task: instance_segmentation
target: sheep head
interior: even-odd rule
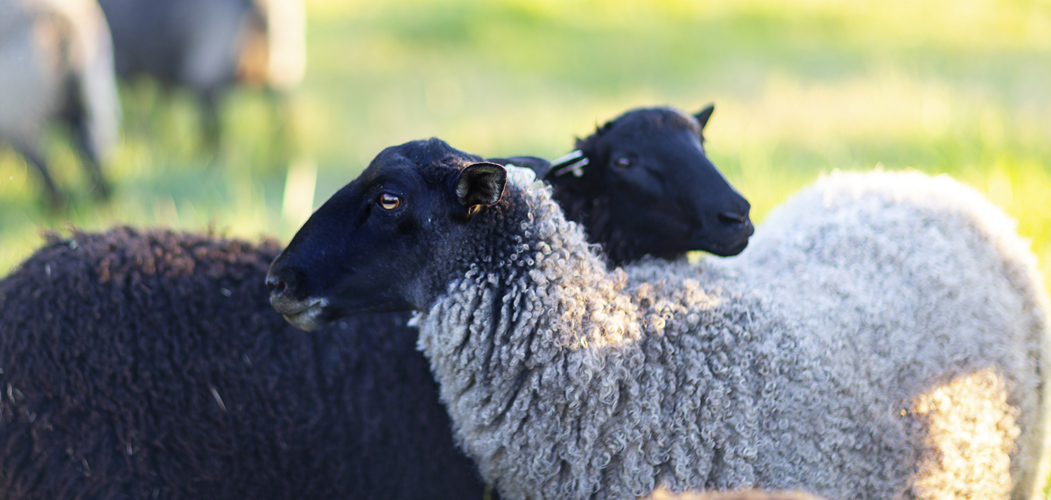
[[[724,177],[706,155],[703,144],[703,130],[714,110],[713,104],[692,115],[670,107],[640,108],[629,111],[602,126],[592,135],[577,142],[578,150],[563,161],[556,160],[545,179],[553,186],[553,194],[570,219],[580,222],[586,227],[590,241],[602,244],[609,260],[616,265],[635,260],[647,254],[672,259],[692,250],[701,250],[722,256],[735,255],[742,252],[754,230],[749,217],[750,204]]]
[[[309,331],[350,314],[426,308],[442,290],[453,272],[470,260],[464,252],[486,252],[483,248],[492,245],[486,235],[494,232],[491,214],[477,215],[501,202],[508,176],[504,167],[457,150],[437,138],[390,147],[379,154],[359,177],[341,189],[313,214],[271,266],[267,279],[273,307],[295,326]],[[476,248],[464,242],[485,239]],[[475,222],[478,218],[491,219],[487,222]]]

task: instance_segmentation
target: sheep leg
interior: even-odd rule
[[[203,105],[201,109],[201,123],[203,134],[203,150],[211,157],[210,166],[214,166],[217,158],[220,146],[221,123],[218,114],[219,96],[217,91],[209,90],[201,94],[201,101]]]
[[[59,190],[57,186],[49,172],[42,155],[36,147],[21,141],[14,141],[12,145],[27,161],[27,162],[35,167],[43,184],[44,190],[48,205],[53,210],[59,210],[65,203],[65,197]]]
[[[81,123],[77,125],[76,135],[77,145],[82,154],[81,154],[83,166],[89,175],[91,180],[91,191],[96,200],[103,201],[108,200],[112,194],[112,190],[102,173],[99,159],[99,155],[90,136],[90,132],[85,123]]]

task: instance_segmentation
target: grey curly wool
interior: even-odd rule
[[[1017,482],[1019,499],[1032,486],[1041,433],[1046,297],[1035,272],[1034,259],[1001,212],[972,191],[946,179],[931,179],[917,173],[830,177],[789,202],[768,220],[764,233],[740,259],[696,264],[649,262],[608,272],[577,226],[566,221],[545,188],[508,186],[504,197],[521,198],[528,208],[501,221],[504,239],[478,241],[477,255],[509,255],[492,263],[477,262],[422,315],[420,345],[430,360],[461,445],[505,498],[633,498],[663,486],[672,491],[746,488],[799,489],[831,498],[1006,498]]]
[[[917,172],[832,174],[772,213],[747,254],[725,265],[749,269],[753,286],[785,307],[805,305],[808,330],[826,331],[874,325],[847,342],[860,342],[874,354],[899,358],[904,351],[908,363],[887,368],[878,383],[894,394],[915,421],[925,421],[923,466],[912,487],[916,496],[936,497],[938,491],[976,498],[1001,498],[1014,486],[1013,498],[1033,498],[1042,491],[1047,475],[1045,421],[1047,417],[1046,370],[1048,357],[1047,296],[1028,243],[1015,234],[1015,222],[977,192],[945,176],[932,178]],[[803,304],[787,294],[811,298]]]

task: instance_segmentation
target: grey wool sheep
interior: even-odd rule
[[[100,162],[116,144],[121,113],[114,75],[112,44],[107,24],[95,0],[0,0],[0,142],[8,142],[38,171],[48,201],[53,208],[68,201],[50,175],[41,144],[42,135],[47,125],[60,122],[67,124],[73,132],[96,198],[108,198],[110,188],[101,171]]]
[[[460,443],[504,498],[615,499],[642,497],[660,485],[672,491],[750,488],[800,490],[832,498],[994,498],[1023,497],[1032,486],[1043,403],[1047,299],[1035,272],[1034,259],[999,209],[952,181],[913,174],[833,177],[787,203],[766,225],[776,227],[738,261],[646,262],[609,271],[576,224],[567,222],[545,186],[509,183],[499,167],[464,156],[417,157],[384,151],[364,172],[315,213],[271,267],[269,277],[299,276],[271,291],[271,302],[291,323],[306,329],[382,305],[420,310],[420,346],[429,359]],[[401,210],[368,211],[361,195],[396,191],[403,183],[426,187],[441,203],[405,199]],[[331,273],[333,262],[353,272]]]
[[[425,498],[482,499],[485,487],[471,461],[457,448],[427,360],[417,349],[418,329],[408,326],[409,312],[376,313],[345,319],[315,335],[303,335],[270,309],[264,284],[267,267],[279,250],[272,242],[255,244],[208,235],[116,228],[103,232],[55,236],[0,283],[0,391],[0,466],[0,498],[55,500],[82,498],[331,499],[362,498],[418,499]],[[617,219],[606,223],[623,228],[594,242],[621,246],[623,238],[646,238],[678,244],[681,240],[723,242],[742,248],[752,233],[751,226],[717,224],[719,211],[747,209],[747,203],[722,177],[713,177],[699,141],[700,126],[683,112],[653,108],[607,126],[605,132],[647,130],[633,141],[595,140],[589,173],[600,176],[611,146],[636,153],[678,190],[690,186],[710,203],[703,207],[689,200],[675,201],[679,231],[653,236]],[[647,179],[647,172],[629,172],[627,178],[595,190],[643,208],[638,178]],[[520,165],[532,161],[543,172],[546,162],[514,157]],[[670,142],[676,149],[656,151]]]
[[[907,361],[880,373],[878,382],[909,415],[909,425],[924,425],[908,437],[923,441],[922,467],[911,478],[909,495],[922,498],[968,497],[981,498],[1032,498],[1041,497],[1048,473],[1047,452],[1048,298],[1028,243],[1014,232],[1016,223],[979,193],[945,176],[931,178],[919,172],[832,174],[772,212],[750,251],[734,261],[711,263],[740,268],[751,277],[752,286],[785,307],[793,305],[784,293],[810,297],[807,329],[814,331],[841,330],[869,324],[855,340],[878,356],[896,357],[909,350]],[[883,323],[873,324],[880,313]]]

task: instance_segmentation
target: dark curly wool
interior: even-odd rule
[[[0,498],[11,499],[288,498],[482,498],[484,488],[472,465],[452,443],[449,420],[424,357],[416,349],[417,329],[406,327],[407,314],[377,314],[348,319],[309,335],[295,329],[270,308],[263,280],[279,248],[271,241],[257,245],[205,235],[117,228],[100,234],[76,232],[66,239],[55,236],[0,284]]]

